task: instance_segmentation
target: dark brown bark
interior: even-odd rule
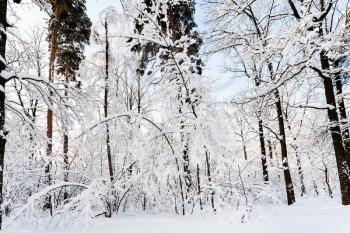
[[[3,196],[3,184],[4,160],[5,154],[6,138],[7,132],[5,128],[5,89],[6,79],[0,76],[0,207],[4,203]],[[7,13],[7,0],[0,0],[0,27],[4,27],[0,31],[0,74],[6,68],[6,64],[2,61],[5,60],[6,48],[7,35],[2,30],[6,31],[7,23],[6,19]],[[2,208],[0,208],[0,231],[2,228],[2,217],[3,213]]]
[[[263,127],[263,123],[261,119],[260,118],[258,122],[259,124],[259,136],[260,142],[261,154],[262,168],[263,174],[263,178],[264,182],[268,182],[269,179],[268,174],[268,169],[267,165],[266,152],[265,141]]]
[[[49,69],[49,75],[48,80],[51,85],[54,80],[55,64],[56,57],[58,45],[57,46],[58,28],[53,28],[50,39],[50,46]],[[47,118],[47,138],[48,142],[46,151],[46,155],[49,159],[51,157],[53,150],[52,138],[53,134],[53,116],[52,103],[51,98],[53,95],[52,91],[50,91],[50,97],[49,102],[51,106],[48,107]],[[62,9],[63,5],[57,3],[51,7],[54,9],[53,14],[55,20],[59,22]],[[49,161],[45,168],[45,173],[47,177],[47,182],[46,180],[47,185],[51,185],[51,161]],[[50,194],[47,198],[45,207],[49,209],[51,217],[53,213],[51,196]]]

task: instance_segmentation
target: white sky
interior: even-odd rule
[[[86,0],[87,4],[87,8],[88,14],[93,22],[97,19],[100,12],[104,9],[109,6],[113,6],[117,9],[121,9],[121,5],[119,0]]]

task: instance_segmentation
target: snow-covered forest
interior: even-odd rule
[[[60,231],[85,232],[99,224],[108,223],[110,227],[95,232],[194,232],[214,232],[219,229],[212,226],[219,221],[225,223],[220,232],[234,232],[233,223],[240,233],[260,232],[295,232],[291,223],[297,218],[306,218],[305,223],[315,221],[324,222],[318,229],[307,226],[297,232],[350,232],[349,218],[350,214],[350,134],[349,114],[350,106],[350,0],[112,0],[93,20],[88,13],[86,5],[97,0],[0,0],[0,232],[43,232]],[[41,22],[33,25],[22,21],[22,14],[29,10],[41,16]],[[265,224],[266,231],[259,226],[248,228],[242,227],[274,215],[285,216]],[[159,225],[159,229],[142,228],[146,221]],[[174,218],[183,229],[167,223],[167,218]],[[140,229],[127,230],[126,224],[140,224]],[[332,222],[341,230],[331,230]],[[193,225],[200,217],[206,220]]]

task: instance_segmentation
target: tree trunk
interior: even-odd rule
[[[268,170],[266,156],[266,152],[265,141],[263,129],[263,123],[261,119],[259,119],[259,135],[261,151],[261,159],[262,163],[263,177],[264,182],[266,182],[267,183],[269,179],[268,176]]]
[[[200,169],[198,163],[197,166],[197,189],[198,189],[197,193],[200,206],[201,211],[203,208],[203,206],[201,196],[201,192],[200,177]]]
[[[328,191],[330,197],[333,198],[333,193],[330,185],[329,178],[328,169],[325,163],[322,161],[323,165],[324,165],[325,181],[327,187],[327,191]]]
[[[349,155],[350,149],[350,137],[348,121],[345,104],[343,96],[343,86],[342,82],[341,75],[340,73],[337,73],[335,77],[336,96],[337,96],[338,109],[340,118],[340,127],[345,148],[346,151]],[[348,156],[348,163],[350,166],[350,156]]]
[[[241,127],[241,135],[243,147],[243,151],[245,160],[248,160],[248,156],[246,146],[244,135],[243,133],[244,133],[243,131],[243,127]]]
[[[304,182],[304,176],[301,164],[301,161],[299,153],[299,148],[297,144],[297,135],[293,136],[293,143],[290,144],[290,145],[294,150],[297,163],[298,174],[300,182],[301,188],[300,186],[301,192],[301,198],[306,192],[306,190]],[[290,123],[288,119],[288,115],[289,114],[285,113],[285,118],[290,132],[292,135],[292,128]],[[300,123],[300,129],[302,126],[302,119]],[[304,112],[305,114],[305,111]]]
[[[295,151],[296,160],[297,160],[298,173],[300,181],[301,187],[301,197],[303,197],[303,196],[306,192],[306,190],[304,182],[304,176],[301,164],[301,161],[300,156],[298,150],[298,146],[294,145],[296,146],[293,147]]]
[[[186,188],[186,199],[187,199],[191,189],[192,185],[192,181],[191,174],[189,166],[189,148],[187,134],[186,136],[184,132],[183,134],[182,138],[182,142],[186,142],[185,143],[183,150],[183,167],[184,177]],[[181,127],[182,129],[185,127]]]
[[[64,133],[63,138],[63,148],[64,168],[64,179],[62,179],[66,182],[68,182],[69,161],[68,154],[69,144],[68,129],[68,125],[67,119],[63,119],[63,129]],[[65,101],[68,101],[68,94],[69,76],[66,70],[65,79],[65,92],[64,90]],[[68,198],[68,194],[67,189],[65,186],[64,195],[64,200],[65,202]],[[68,105],[65,105],[66,109],[68,109]]]
[[[269,156],[272,161],[273,158],[273,153],[272,144],[270,140],[267,140],[268,144]]]
[[[6,79],[0,76],[0,207],[1,205],[0,212],[0,231],[2,228],[2,204],[4,203],[3,196],[3,183],[4,162],[5,152],[6,138],[7,132],[5,128],[5,89]],[[0,58],[0,73],[5,70],[6,66],[5,61],[7,36],[5,32],[6,32],[7,23],[6,19],[7,13],[7,0],[0,0]]]
[[[350,164],[349,153],[347,150],[347,146],[344,142],[342,136],[341,123],[338,116],[337,111],[337,104],[334,91],[333,81],[331,77],[327,77],[321,76],[323,80],[326,102],[328,106],[327,111],[328,117],[330,124],[329,130],[330,129],[336,160],[341,192],[342,202],[343,205],[350,205],[350,187],[349,166]],[[320,61],[322,70],[330,70],[329,60],[327,56],[327,52],[324,50],[320,50]],[[324,35],[323,28],[323,23],[319,21],[319,36],[321,39]],[[336,82],[337,92],[342,92],[339,80]],[[325,9],[323,0],[320,0],[321,11],[324,11]],[[339,107],[341,111],[345,111],[345,105]]]
[[[282,105],[279,91],[277,88],[274,92],[276,110],[279,128],[279,139],[281,150],[282,164],[284,175],[286,190],[287,197],[287,201],[288,205],[292,205],[296,200],[295,199],[294,189],[290,172],[288,161],[288,154],[287,150],[286,137],[284,120],[283,116]],[[273,67],[272,63],[268,64],[269,73],[270,71],[271,80],[274,80],[274,74]]]
[[[49,84],[53,84],[54,75],[55,69],[55,63],[57,50],[58,46],[57,44],[58,30],[56,26],[52,31],[50,43],[50,47],[49,70]],[[53,134],[53,114],[52,105],[53,103],[51,99],[53,95],[52,91],[50,89],[50,96],[49,100],[50,106],[48,107],[47,118],[47,138],[48,142],[46,151],[46,155],[48,159],[51,157],[53,150],[52,138]],[[60,16],[62,9],[61,4],[57,3],[52,7],[54,10],[54,19],[59,22],[60,20]],[[47,182],[46,180],[47,185],[51,185],[51,161],[49,161],[45,168],[45,173],[47,177]],[[50,214],[52,217],[52,199],[50,194],[46,201],[45,207],[50,210]]]
[[[209,153],[207,149],[205,149],[206,160],[208,181],[209,184],[208,185],[211,189],[212,187],[212,179],[211,175],[210,162]],[[211,205],[214,212],[214,213],[216,212],[214,200],[215,191],[213,190],[211,190],[210,197]]]
[[[178,85],[178,95],[177,97],[179,102],[178,105],[178,110],[180,117],[181,144],[183,144],[182,153],[183,164],[183,168],[185,191],[185,195],[186,199],[188,199],[188,196],[192,188],[192,180],[190,168],[189,147],[189,139],[188,134],[184,132],[185,130],[185,121],[183,112],[183,108],[184,104],[189,102],[186,99],[186,95],[184,99],[183,88],[182,88],[185,84],[181,78],[179,73],[176,81]],[[170,24],[171,30],[170,34],[173,44],[172,48],[172,52],[176,53],[177,50],[176,45],[177,38],[181,36],[180,24],[176,23],[178,19],[175,16],[174,9],[170,9],[169,12],[168,19]],[[189,202],[192,200],[187,200]],[[170,57],[167,59],[171,59]]]
[[[327,105],[330,106],[327,109],[328,118],[330,122],[330,129],[336,160],[341,191],[342,203],[344,205],[350,205],[350,181],[348,173],[349,171],[348,156],[349,156],[343,144],[342,136],[341,132],[339,119],[337,113],[337,108],[334,90],[333,87],[332,79],[324,76],[323,81],[324,87]],[[321,51],[320,56],[321,65],[323,70],[329,70],[329,62],[325,51]]]
[[[109,78],[109,47],[108,28],[108,24],[106,20],[105,22],[105,44],[105,63],[106,61],[105,68],[105,80],[104,101],[104,117],[107,118],[108,116],[108,102],[109,86],[108,82]],[[109,170],[109,174],[111,183],[113,183],[114,178],[113,167],[111,149],[110,142],[110,138],[109,125],[110,124],[106,123],[106,142],[107,154]]]
[[[282,160],[282,165],[284,173],[285,184],[286,188],[287,198],[288,205],[292,205],[295,201],[295,198],[294,189],[293,185],[289,168],[288,159],[288,154],[287,150],[286,137],[284,123],[283,114],[280,96],[278,89],[276,89],[274,93],[275,97],[275,102],[276,108],[279,127],[279,138],[281,150]]]
[[[350,145],[349,138],[350,140],[349,128],[346,110],[343,94],[343,89],[342,76],[341,78],[342,72],[337,72],[336,75],[335,79],[336,93],[338,101],[338,109],[340,116],[340,120],[342,124],[343,128],[343,135],[345,146],[346,144],[347,151],[350,151]],[[349,35],[350,29],[350,11],[349,6],[348,4],[345,14],[345,42],[349,42],[348,38],[346,37]],[[337,60],[335,63],[336,68],[340,68],[342,66],[341,61],[342,58]],[[344,51],[340,51],[345,53],[346,51],[345,49],[341,49]]]

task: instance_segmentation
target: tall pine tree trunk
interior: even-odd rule
[[[187,199],[190,193],[192,186],[192,181],[190,168],[189,147],[189,139],[187,134],[185,131],[185,121],[183,112],[183,108],[186,101],[183,95],[183,85],[186,85],[182,81],[180,77],[177,78],[178,90],[178,110],[180,117],[181,143],[183,144],[182,153],[183,165],[183,169],[185,185],[186,189],[185,190],[185,198]],[[178,29],[180,25],[176,23],[177,17],[176,19],[174,9],[170,8],[169,18],[171,29],[172,27],[171,35],[171,39],[173,43],[173,48],[171,49],[175,52],[177,50],[176,45],[177,37],[181,36],[177,34],[182,31]]]
[[[56,55],[58,46],[57,44],[58,30],[57,25],[55,25],[50,36],[50,46],[49,69],[49,84],[53,84],[54,79],[55,65]],[[49,160],[52,155],[53,149],[53,144],[52,140],[53,132],[53,112],[52,107],[53,103],[51,99],[53,95],[52,91],[50,89],[50,101],[49,99],[50,106],[48,107],[47,118],[47,138],[48,142],[46,150],[46,155]],[[60,16],[62,9],[61,4],[55,3],[52,7],[54,10],[53,15],[54,13],[54,19],[56,22],[60,22]],[[46,180],[47,185],[51,185],[51,161],[47,161],[48,163],[45,168],[45,173],[47,177],[47,182]],[[51,195],[47,197],[47,198],[45,207],[49,209],[51,217],[53,209],[52,204]]]

